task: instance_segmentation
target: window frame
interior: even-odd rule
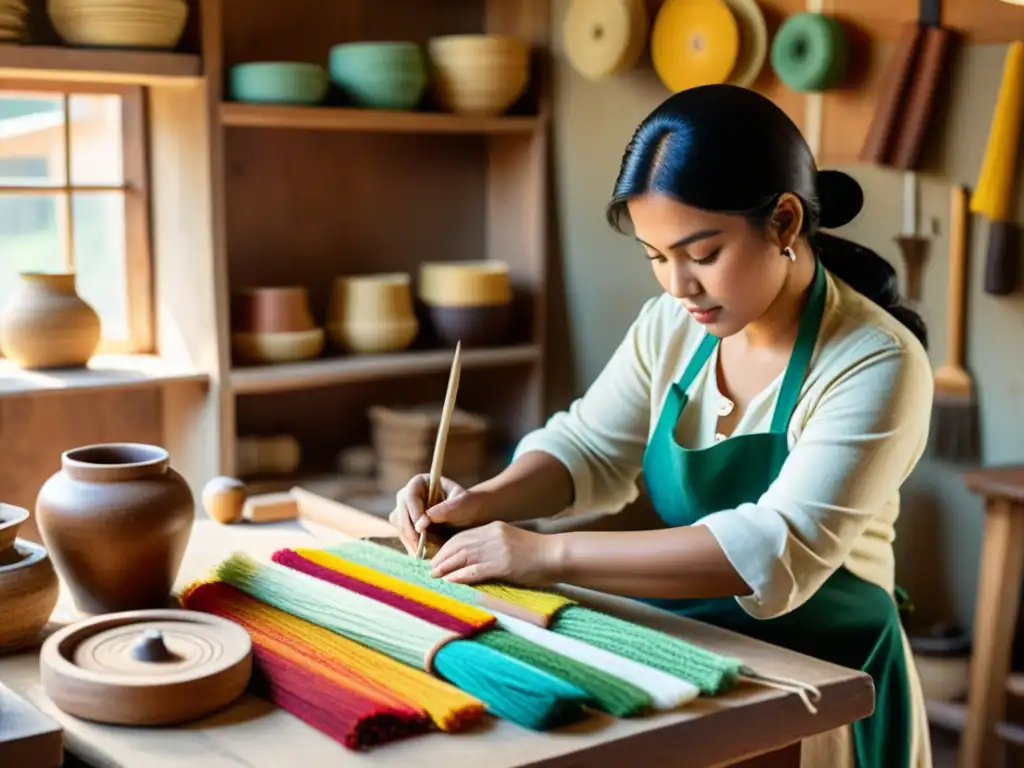
[[[128,339],[102,339],[97,350],[98,354],[155,354],[153,303],[153,276],[150,210],[150,184],[147,148],[147,124],[145,86],[128,84],[4,78],[0,80],[0,92],[15,92],[58,93],[64,96],[65,119],[64,124],[64,185],[47,185],[26,187],[0,184],[0,195],[29,194],[52,194],[62,197],[69,209],[72,196],[77,190],[122,193],[124,205],[125,271],[127,297]],[[73,184],[70,173],[72,149],[68,116],[69,98],[77,94],[100,95],[115,95],[121,98],[121,124],[123,180],[121,185]],[[69,236],[73,238],[74,222],[72,217]],[[73,254],[65,251],[65,256],[73,261]]]

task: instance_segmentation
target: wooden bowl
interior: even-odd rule
[[[0,504],[0,654],[19,649],[34,638],[48,622],[59,598],[59,581],[54,567],[45,546],[16,537],[18,530],[30,515],[26,509],[7,504]]]
[[[428,41],[428,54],[438,98],[445,108],[457,113],[486,116],[502,114],[525,93],[530,77],[530,43],[525,39],[513,36],[477,34],[459,34],[434,37]]]
[[[6,550],[10,550],[13,546],[20,528],[29,518],[29,513],[27,509],[4,503],[0,503],[0,559]]]
[[[321,354],[325,343],[325,335],[322,327],[306,331],[267,333],[253,333],[237,332],[232,334],[232,346],[235,357],[240,361],[255,363],[265,363],[269,364],[300,361],[315,358]]]
[[[307,288],[300,286],[287,286],[283,287],[260,287],[247,289],[236,292],[232,306],[232,330],[239,333],[252,334],[270,334],[312,332],[317,327],[310,311]]]
[[[189,10],[185,0],[53,0],[48,0],[47,11],[55,30],[65,43],[84,46],[170,49],[176,46],[184,32]]]

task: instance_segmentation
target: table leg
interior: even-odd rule
[[[1003,765],[1004,745],[994,734],[994,725],[1004,717],[1006,698],[1005,687],[1010,664],[1012,640],[1019,614],[1022,570],[1024,566],[1024,508],[1013,505],[1008,499],[988,499],[985,520],[985,530],[977,590],[970,673],[970,683],[965,727],[960,743],[958,759],[959,768],[987,768]]]

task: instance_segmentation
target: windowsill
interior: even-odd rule
[[[156,387],[172,384],[208,385],[209,377],[205,374],[174,369],[159,357],[151,355],[101,354],[93,356],[86,368],[50,370],[24,370],[8,360],[0,359],[0,397],[30,396],[68,392],[131,390]]]

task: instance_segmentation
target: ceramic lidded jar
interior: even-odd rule
[[[64,579],[79,611],[91,614],[166,607],[184,555],[194,521],[194,497],[185,479],[170,466],[169,452],[158,446],[130,443],[110,443],[75,448],[62,454],[62,468],[43,484],[36,501],[36,521],[57,570]]]
[[[75,273],[55,273],[25,272],[20,274],[19,286],[0,314],[0,348],[5,356],[23,368],[32,369],[83,367],[96,351],[101,337],[101,324],[97,312],[76,293]]]
[[[32,640],[47,623],[59,598],[58,578],[45,548],[28,540],[17,538],[18,529],[29,517],[28,510],[0,502],[0,654],[10,650],[15,650]]]

